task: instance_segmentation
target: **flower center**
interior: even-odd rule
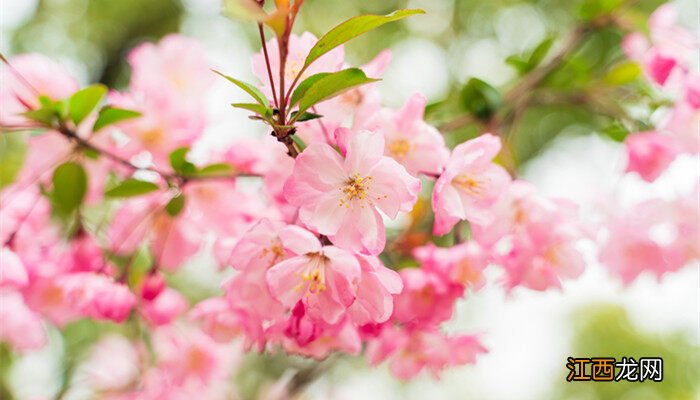
[[[280,240],[277,238],[271,241],[270,246],[263,249],[262,252],[262,256],[266,257],[270,256],[271,261],[270,266],[274,265],[277,261],[283,259],[285,255],[284,249]]]
[[[159,128],[153,128],[142,133],[141,140],[148,146],[154,146],[158,145],[162,143],[164,138],[164,132]]]
[[[320,254],[312,254],[309,258],[309,264],[301,271],[300,276],[301,280],[300,284],[295,287],[295,290],[302,290],[306,285],[306,294],[316,294],[325,290],[326,290],[325,279],[325,264],[326,258]]]
[[[402,139],[392,141],[392,142],[388,144],[387,148],[389,152],[392,157],[400,159],[405,157],[411,149],[411,144],[409,141]]]
[[[484,183],[473,176],[469,175],[458,175],[453,179],[452,184],[470,194],[474,196],[481,196],[483,193]]]
[[[341,198],[339,206],[346,206],[348,209],[350,206],[349,202],[355,199],[362,200],[367,199],[371,205],[371,200],[367,198],[372,178],[371,176],[363,177],[356,173],[350,177],[340,189],[344,193],[344,198]]]

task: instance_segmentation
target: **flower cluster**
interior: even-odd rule
[[[340,32],[318,39],[310,33],[290,34],[298,7],[286,5],[285,30],[274,15],[257,15],[277,33],[252,60],[255,85],[224,76],[257,102],[234,104],[271,129],[271,136],[244,140],[232,137],[224,148],[206,148],[205,131],[214,122],[204,106],[216,83],[204,50],[193,40],[176,34],[135,48],[127,56],[132,72],[129,87],[113,92],[97,84],[80,90],[75,80],[55,62],[36,55],[15,56],[1,72],[1,125],[35,132],[22,138],[28,145],[23,167],[0,199],[0,302],[0,340],[20,352],[45,346],[47,325],[61,329],[83,318],[131,325],[148,330],[151,340],[103,336],[86,362],[94,389],[120,398],[227,397],[223,383],[236,361],[236,349],[226,344],[239,338],[246,350],[286,352],[321,360],[336,352],[365,355],[372,366],[386,361],[397,378],[410,379],[425,370],[437,377],[444,368],[473,363],[486,349],[476,334],[445,334],[442,325],[452,319],[456,302],[488,284],[486,268],[496,269],[505,290],[562,288],[564,281],[580,276],[585,265],[581,242],[594,239],[594,232],[580,221],[576,203],[544,196],[498,162],[503,143],[499,135],[484,133],[449,149],[441,133],[425,121],[426,98],[416,93],[399,109],[383,108],[377,83],[391,58],[385,51],[360,69],[346,63]],[[644,65],[646,74],[665,89],[673,85],[680,93],[669,120],[657,131],[629,136],[629,168],[651,182],[681,151],[698,152],[697,136],[688,131],[689,120],[697,120],[700,96],[697,76],[690,75],[681,46],[696,45],[672,25],[671,9],[663,7],[652,17],[652,45],[637,33],[624,41],[627,54]],[[696,205],[685,199],[674,202],[651,201],[614,218],[608,227],[599,258],[627,283],[645,269],[661,275],[699,257]],[[223,280],[219,292],[193,296],[177,276],[207,249]],[[114,367],[114,380],[96,373]]]

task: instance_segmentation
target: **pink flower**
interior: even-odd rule
[[[373,117],[381,106],[381,95],[376,84],[366,84],[354,88],[342,93],[338,96],[315,105],[313,111],[323,116],[323,118],[298,124],[297,135],[307,144],[320,142],[335,145],[335,139],[334,132],[340,127],[350,127],[355,130],[365,129],[367,124]],[[391,59],[391,51],[385,50],[367,64],[361,67],[367,76],[371,78],[380,79]]]
[[[392,159],[384,156],[384,138],[380,135],[361,131],[348,140],[345,160],[329,145],[319,143],[309,146],[296,160],[293,174],[284,187],[285,196],[293,204],[300,207],[299,219],[313,229],[329,237],[334,244],[349,250],[378,254],[383,249],[385,242],[385,227],[377,208],[393,220],[400,211],[410,211],[417,198],[420,187],[420,181],[408,174],[402,166]]]
[[[450,157],[449,151],[445,145],[442,135],[433,127],[427,124],[423,119],[426,102],[426,98],[419,94],[414,94],[400,110],[396,111],[385,109],[375,114],[374,118],[363,127],[367,129],[380,132],[384,135],[386,142],[385,154],[393,158],[404,166],[408,172],[415,176],[421,173],[432,175],[439,175]]]
[[[302,302],[298,302],[285,326],[281,343],[287,353],[298,354],[320,360],[326,358],[334,351],[338,351],[353,355],[358,354],[362,348],[362,342],[357,329],[347,318],[343,318],[339,322],[332,324],[317,320],[309,316]]]
[[[225,379],[230,372],[231,356],[230,346],[221,345],[213,341],[209,336],[198,330],[179,326],[171,326],[157,330],[153,340],[158,358],[157,368],[166,380],[161,385],[165,384],[167,389],[193,387],[204,389],[218,381]],[[170,396],[161,396],[152,397],[155,398],[170,398]]]
[[[209,298],[196,305],[189,314],[190,319],[199,323],[204,332],[217,342],[222,343],[227,343],[244,334],[246,341],[246,349],[250,349],[253,343],[260,352],[264,346],[264,341],[262,327],[260,323],[243,312],[232,307],[230,303],[224,298]]]
[[[202,243],[204,233],[201,225],[189,219],[186,207],[178,216],[172,217],[165,211],[165,207],[172,195],[167,192],[160,192],[154,195],[129,200],[124,203],[114,216],[108,235],[113,253],[128,254],[137,250],[147,239],[151,239],[151,249],[159,267],[169,270],[174,270],[178,268],[198,251]]]
[[[8,247],[2,247],[0,250],[0,288],[8,286],[18,288],[25,287],[28,283],[28,274],[20,258]]]
[[[677,11],[673,4],[665,4],[656,9],[649,19],[649,26],[651,34],[651,44],[643,34],[635,32],[625,37],[622,43],[623,50],[628,57],[640,63],[649,77],[660,86],[670,86],[669,82],[677,82],[679,77],[685,75],[693,64],[691,55],[697,55],[698,40],[694,35],[677,24]]]
[[[675,158],[679,151],[676,140],[671,136],[662,134],[655,132],[644,132],[628,136],[625,141],[628,157],[627,172],[637,172],[641,178],[648,182],[652,182],[665,171],[668,166]]]
[[[469,286],[474,290],[481,288],[485,282],[483,271],[488,264],[490,256],[486,250],[475,241],[468,241],[448,248],[438,247],[431,244],[414,249],[413,254],[417,261],[419,261],[423,270],[435,272],[442,275],[452,282],[464,286]]]
[[[186,311],[189,305],[184,296],[174,289],[169,288],[165,288],[157,297],[152,300],[143,302],[141,306],[140,310],[146,321],[155,326],[165,325],[169,324]]]
[[[160,295],[166,287],[166,283],[163,274],[156,270],[150,272],[144,277],[141,288],[141,297],[145,300],[149,301],[154,299]]]
[[[534,290],[544,290],[550,287],[561,287],[561,278],[573,278],[579,276],[586,264],[578,247],[579,242],[590,234],[578,218],[578,210],[575,204],[561,199],[551,199],[538,195],[531,184],[521,181],[514,181],[508,190],[492,208],[494,218],[493,222],[485,224],[475,224],[471,226],[474,240],[489,250],[497,263],[503,266],[506,273],[505,282],[508,289],[521,285]]]
[[[2,107],[0,111],[0,121],[5,124],[16,124],[26,122],[25,118],[16,114],[28,111],[26,105],[36,109],[40,106],[39,97],[43,95],[55,100],[59,100],[69,96],[79,89],[77,82],[62,65],[42,55],[36,54],[28,54],[12,57],[9,61],[13,68],[23,79],[17,77],[13,70],[3,63],[0,69],[0,81],[4,83],[0,89],[0,103]],[[28,88],[27,82],[32,86]]]
[[[81,231],[75,236],[71,242],[71,259],[72,263],[71,270],[76,272],[81,271],[98,271],[105,263],[105,259],[102,253],[102,251],[94,237],[87,232]]]
[[[510,181],[510,177],[504,168],[491,162],[501,148],[500,138],[489,134],[485,134],[477,138],[470,140],[457,146],[454,150],[445,170],[436,182],[433,193],[432,202],[435,217],[434,234],[441,235],[448,233],[459,220],[467,220],[474,223],[486,223],[492,218],[489,209],[507,187]]]
[[[394,300],[392,295],[396,295],[400,293],[403,287],[402,281],[399,275],[394,271],[385,267],[379,259],[374,256],[358,255],[357,258],[360,264],[362,271],[361,278],[357,290],[357,297],[354,303],[350,306],[349,312],[354,322],[359,325],[371,323],[382,323],[388,320],[391,316],[393,312],[393,304]]]
[[[403,291],[394,297],[394,312],[392,318],[394,322],[422,327],[429,326],[434,326],[451,318],[456,300],[460,298],[464,291],[464,287],[449,280],[441,274],[421,268],[406,268],[399,271],[404,287]]]
[[[361,270],[356,258],[346,251],[333,246],[322,246],[319,240],[310,232],[295,226],[288,226],[279,233],[285,248],[296,255],[275,265],[267,271],[267,280],[273,296],[287,307],[292,307],[300,300],[302,300],[310,316],[315,319],[325,321],[330,324],[336,323],[355,299],[356,287],[360,278]]]
[[[99,340],[91,350],[89,357],[81,367],[84,367],[91,387],[103,391],[117,391],[125,389],[131,384],[136,383],[139,377],[139,368],[141,363],[140,356],[140,352],[125,337],[114,334],[109,334]]]
[[[47,339],[45,330],[40,316],[27,307],[22,298],[21,294],[15,291],[2,288],[0,292],[0,342],[8,343],[13,349],[23,352],[39,349],[45,345]]]
[[[66,300],[74,310],[85,316],[97,319],[123,322],[129,315],[136,302],[136,298],[125,285],[114,282],[107,276],[92,273],[82,272],[80,273],[68,274],[59,278],[59,285],[65,293]]]
[[[390,363],[389,369],[398,379],[407,380],[413,378],[425,369],[431,373],[435,378],[439,378],[441,371],[449,367],[474,363],[478,354],[485,353],[486,350],[474,335],[464,335],[449,337],[436,329],[424,330],[410,330],[387,326],[378,338],[370,342],[367,351],[367,357],[370,365],[376,365],[388,359]]]
[[[697,221],[700,215],[697,203],[697,194],[693,204],[689,201],[668,202],[658,199],[649,200],[624,210],[618,210],[612,215],[606,228],[607,237],[602,244],[599,256],[601,262],[606,265],[612,274],[621,278],[624,283],[630,283],[640,274],[646,271],[651,272],[660,279],[666,272],[678,270],[688,261],[699,257],[698,250],[698,236]]]
[[[211,72],[204,49],[197,41],[178,34],[170,34],[161,39],[158,44],[150,43],[144,43],[135,48],[128,54],[127,58],[132,69],[130,85],[131,91],[141,94],[151,103],[171,111],[182,110],[202,110],[201,99],[214,80],[215,75]]]
[[[309,32],[305,32],[301,36],[291,35],[289,41],[289,51],[284,73],[285,77],[285,94],[293,81],[302,70],[306,57],[311,49],[317,43],[317,38]],[[322,72],[335,72],[340,70],[344,63],[344,50],[342,46],[332,50],[318,59],[308,68],[304,72],[299,79],[299,82],[312,75]],[[264,55],[262,51],[253,57],[252,64],[254,73],[261,83],[263,91],[272,99],[272,92]],[[280,65],[277,39],[275,38],[267,42],[268,53],[273,82],[278,98],[282,95],[279,92],[280,83],[279,78]]]
[[[685,96],[677,100],[672,111],[669,119],[662,127],[662,132],[667,133],[678,141],[680,150],[685,153],[696,154],[700,153],[700,136],[697,132],[697,127],[700,122],[700,76],[689,77],[685,84]]]

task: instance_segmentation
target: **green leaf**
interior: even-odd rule
[[[377,81],[378,79],[368,78],[363,71],[357,68],[350,68],[324,76],[316,81],[308,88],[299,102],[299,114],[303,115],[309,108],[323,101],[339,95],[345,91],[357,86]]]
[[[324,117],[322,115],[310,112],[305,112],[302,114],[297,118],[298,112],[294,112],[293,111],[291,117],[297,121],[298,122],[304,122]]]
[[[45,125],[52,125],[56,120],[58,116],[53,106],[45,106],[38,109],[25,112],[20,114],[31,120],[39,123]]]
[[[205,166],[198,171],[193,175],[200,177],[220,177],[233,176],[235,172],[234,168],[231,165],[223,163],[216,163]]]
[[[613,66],[607,73],[604,78],[604,81],[612,85],[621,86],[632,82],[638,79],[642,72],[640,66],[636,63],[632,61],[624,61]]]
[[[175,217],[183,210],[185,203],[185,198],[182,194],[178,194],[177,196],[171,199],[168,203],[165,208],[166,212],[171,216]]]
[[[73,122],[77,125],[97,107],[107,93],[107,87],[101,84],[96,84],[80,90],[71,96],[68,101],[68,107],[70,116]]]
[[[533,51],[530,56],[528,62],[530,69],[533,69],[540,64],[548,53],[550,49],[554,42],[554,37],[548,37],[541,42]]]
[[[502,103],[501,95],[498,91],[487,83],[477,78],[471,78],[463,88],[460,94],[460,100],[463,107],[477,117],[481,119],[489,119]]]
[[[142,114],[136,111],[118,108],[108,106],[101,109],[98,117],[93,127],[93,132],[96,132],[107,126],[129,119],[140,117]]]
[[[387,23],[397,21],[412,15],[423,14],[424,10],[414,9],[409,10],[399,10],[387,15],[363,15],[352,18],[340,24],[333,28],[322,37],[318,41],[310,51],[305,61],[304,67],[308,67],[312,63],[326,53],[352,39]]]
[[[53,187],[52,197],[54,204],[61,212],[69,213],[78,208],[82,202],[87,192],[87,174],[80,164],[73,162],[66,162],[57,167],[54,171],[52,179]]]
[[[231,105],[232,107],[247,110],[259,115],[266,119],[271,118],[272,114],[272,110],[265,106],[255,103],[232,103]]]
[[[623,124],[618,121],[614,121],[612,124],[602,129],[602,133],[603,133],[607,136],[615,141],[619,142],[623,142],[630,132]]]
[[[307,146],[306,145],[303,141],[298,135],[294,134],[295,135],[291,135],[291,137],[292,139],[299,148],[300,151],[304,151]]]
[[[508,65],[512,66],[518,73],[523,74],[528,72],[531,68],[530,63],[522,58],[521,56],[517,55],[512,55],[507,57],[505,61]]]
[[[170,163],[174,171],[181,174],[190,174],[195,173],[197,169],[195,165],[185,159],[190,149],[187,147],[182,147],[177,149],[170,153],[169,157]]]
[[[125,198],[143,195],[159,189],[159,186],[154,183],[145,181],[138,180],[133,178],[129,178],[105,193],[105,197],[120,198]]]
[[[315,74],[307,78],[299,84],[292,94],[290,101],[290,108],[294,107],[304,95],[309,88],[316,82],[322,78],[330,75],[330,73],[321,73]]]
[[[269,102],[266,96],[255,86],[245,82],[236,79],[214,70],[214,72],[228,80],[243,90],[247,93],[261,105],[265,107],[269,107]]]
[[[0,189],[12,183],[21,169],[27,152],[28,147],[25,136],[22,132],[12,132],[0,134],[0,165],[3,165],[0,169]]]

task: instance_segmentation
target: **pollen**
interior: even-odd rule
[[[262,252],[262,256],[265,257],[270,256],[271,262],[270,266],[274,265],[277,261],[284,258],[285,254],[283,246],[279,239],[275,239],[271,241],[271,242],[269,247],[263,248]]]
[[[391,156],[394,158],[400,159],[405,157],[408,154],[412,147],[410,142],[403,139],[392,141],[392,142],[388,144],[387,148]]]
[[[474,196],[481,196],[483,193],[484,183],[473,176],[465,175],[459,175],[452,180],[452,184]]]
[[[372,200],[368,195],[372,178],[371,176],[365,177],[361,177],[357,172],[354,175],[350,177],[340,189],[344,195],[344,197],[340,199],[340,206],[350,207],[350,202],[354,200],[359,200],[362,202],[366,201],[372,204]]]
[[[298,274],[302,280],[295,288],[296,291],[306,289],[306,295],[317,294],[325,290],[326,290],[325,277],[325,264],[326,260],[323,256],[320,255],[316,256],[310,257],[309,264]]]

